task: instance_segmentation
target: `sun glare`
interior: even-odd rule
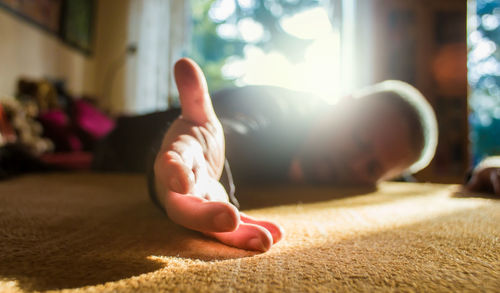
[[[230,58],[222,70],[224,77],[236,80],[236,85],[268,85],[279,86],[300,91],[311,92],[331,101],[336,99],[341,93],[341,88],[337,81],[341,80],[339,75],[340,61],[340,45],[339,34],[332,27],[324,8],[317,7],[304,11],[283,19],[280,23],[286,32],[299,38],[310,40],[310,44],[305,50],[302,61],[293,63],[278,51],[266,52],[258,47],[250,44],[245,47],[243,58]],[[250,38],[255,40],[262,36],[262,31],[256,29]]]
[[[236,8],[234,1],[235,0],[220,0],[216,1],[208,12],[211,19],[217,22],[221,22],[225,20],[231,16],[234,12]]]
[[[332,32],[332,28],[329,20],[328,15],[324,8],[317,7],[302,12],[289,17],[284,17],[280,22],[281,27],[288,33],[302,39],[318,39],[324,37]]]
[[[263,38],[264,34],[264,29],[262,25],[251,18],[244,18],[240,20],[239,19],[237,26],[242,39],[248,43],[255,43],[259,41]]]

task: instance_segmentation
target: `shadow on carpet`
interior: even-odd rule
[[[32,175],[0,183],[0,292],[2,280],[13,281],[24,291],[88,287],[113,291],[199,290],[207,292],[240,291],[288,291],[292,292],[344,290],[369,291],[376,289],[435,291],[448,290],[493,291],[500,286],[498,250],[500,213],[499,201],[453,197],[448,185],[384,184],[377,193],[362,195],[325,187],[270,187],[241,190],[242,197],[253,197],[257,207],[271,198],[270,203],[287,197],[288,205],[248,211],[252,215],[277,221],[283,225],[287,233],[283,241],[263,255],[226,246],[174,224],[148,201],[143,177],[127,175],[72,174]],[[298,198],[309,197],[315,200],[307,204],[292,203]]]

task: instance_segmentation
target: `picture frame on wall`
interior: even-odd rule
[[[35,1],[17,0],[0,0],[0,6],[21,18],[51,33],[59,34],[60,30],[60,23],[63,0],[39,0]]]
[[[91,0],[64,0],[62,7],[61,28],[60,35],[63,40],[70,45],[88,54],[92,53],[93,29],[95,5],[95,1]]]
[[[68,45],[87,55],[91,55],[93,46],[94,17],[95,13],[95,0],[0,0],[0,7],[15,15],[25,21],[55,36]]]

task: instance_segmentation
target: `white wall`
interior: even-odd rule
[[[124,53],[128,44],[128,29],[130,0],[98,0],[95,42],[95,55],[94,53],[95,67],[93,85],[94,91],[100,98],[100,105],[114,113],[122,113],[125,107],[125,95],[126,87],[125,68],[127,55],[126,57]],[[114,74],[109,74],[113,67],[118,67]],[[110,75],[112,75],[112,80],[110,80]],[[114,65],[119,64],[119,66]]]
[[[87,56],[81,52],[68,46],[54,36],[0,8],[0,95],[13,96],[16,90],[16,84],[19,77],[63,79],[67,81],[67,86],[72,93],[78,95],[86,94],[96,96],[100,105],[114,112],[119,112],[123,109],[125,90],[125,71],[123,66],[115,73],[112,85],[106,84],[112,63],[116,61],[124,51],[127,45],[127,36],[129,8],[129,0],[99,0],[97,4],[94,31],[94,47],[92,56]]]
[[[93,93],[94,87],[92,80],[93,64],[91,59],[77,51],[66,46],[55,37],[24,21],[4,10],[0,8],[0,95],[6,95],[11,96],[15,94],[16,83],[19,77],[23,76],[31,78],[59,78],[67,80],[68,86],[71,91],[75,93]]]

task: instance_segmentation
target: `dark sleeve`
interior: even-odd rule
[[[156,205],[160,206],[155,194],[153,165],[156,154],[160,148],[163,136],[171,124],[181,113],[180,109],[175,108],[166,111],[134,116],[123,116],[117,119],[116,126],[105,139],[99,142],[94,152],[93,165],[93,169],[98,171],[117,172],[147,173],[148,190],[152,200]]]
[[[288,173],[291,160],[301,143],[312,120],[318,109],[325,108],[319,99],[309,94],[270,86],[249,86],[245,87],[225,89],[212,95],[215,110],[223,126],[226,142],[226,157],[231,164],[235,182],[238,186],[266,182],[285,182],[289,180]]]
[[[145,115],[129,116],[122,116],[117,119],[115,128],[109,133],[107,137],[100,141],[94,151],[93,166],[93,170],[115,172],[125,172],[146,173],[150,166],[148,158],[150,158],[152,152],[157,152],[160,146],[162,137],[168,126],[171,123],[180,115],[180,109],[172,109],[164,112],[157,112]]]

